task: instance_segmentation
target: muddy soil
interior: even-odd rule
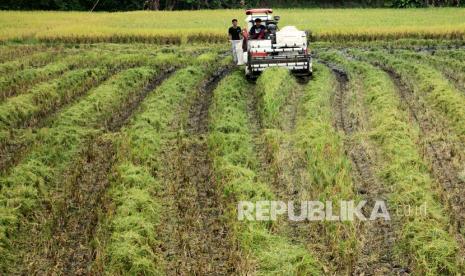
[[[91,89],[98,83],[102,83],[112,75],[118,72],[118,70],[113,70],[112,74],[109,74],[107,78],[103,79],[99,82],[89,83],[87,87],[69,99],[68,99],[60,105],[56,105],[53,110],[47,110],[47,112],[42,112],[33,120],[26,121],[23,125],[18,126],[10,135],[9,139],[5,141],[0,141],[0,153],[2,157],[0,160],[0,173],[6,174],[12,168],[20,163],[21,161],[27,154],[32,147],[35,140],[28,132],[29,128],[33,136],[37,130],[50,124],[53,117],[63,106],[68,105],[75,101]],[[109,128],[117,126],[118,119],[116,118],[111,120],[114,121],[113,126],[111,121]],[[25,134],[29,136],[27,139],[24,139]],[[142,92],[141,99],[145,97]],[[128,111],[127,114],[131,114]]]
[[[423,150],[423,154],[429,165],[433,176],[441,186],[441,196],[446,206],[449,210],[455,227],[459,233],[465,234],[465,192],[463,188],[465,185],[465,181],[461,179],[460,175],[464,169],[463,165],[465,161],[465,147],[464,143],[447,129],[447,123],[439,117],[429,112],[423,101],[415,96],[412,90],[406,85],[402,81],[399,75],[388,69],[384,70],[390,75],[396,87],[402,101],[409,113],[412,120],[417,123],[420,128],[421,134],[421,139],[420,144]],[[458,240],[461,244],[463,249],[465,243],[462,235],[458,235]]]
[[[115,162],[116,155],[115,134],[104,134],[90,141],[88,146],[78,154],[78,158],[73,161],[73,165],[64,174],[58,185],[50,196],[54,198],[49,203],[45,214],[37,215],[42,221],[30,229],[31,233],[28,238],[26,248],[36,248],[29,252],[24,252],[23,261],[26,274],[54,274],[77,275],[88,275],[96,272],[92,270],[92,264],[96,256],[95,245],[92,244],[100,218],[108,204],[105,200],[105,193],[108,188],[111,169]],[[124,126],[140,104],[161,82],[172,74],[175,68],[171,68],[160,74],[156,75],[143,89],[112,117],[106,124],[107,131],[117,132]],[[36,238],[45,235],[51,235],[50,239]]]
[[[186,132],[177,136],[165,150],[164,159],[167,163],[163,173],[168,189],[166,196],[172,202],[168,216],[164,223],[163,236],[164,242],[162,250],[168,263],[167,267],[169,275],[229,275],[238,273],[239,250],[231,235],[227,220],[227,206],[222,194],[221,183],[217,183],[214,176],[212,161],[209,155],[207,140],[209,119],[208,117],[214,91],[220,81],[230,72],[231,68],[223,68],[216,73],[199,88],[198,93],[189,110]]]
[[[20,160],[25,156],[32,145],[34,140],[33,136],[34,134],[19,130],[8,134],[9,137],[4,141],[0,142],[0,174],[6,175],[9,173],[10,169],[19,164]]]
[[[388,189],[376,178],[374,171],[374,160],[365,146],[352,137],[357,132],[358,126],[358,120],[349,110],[350,103],[349,84],[348,75],[343,71],[330,65],[329,66],[333,71],[337,79],[338,83],[334,96],[333,109],[335,113],[335,122],[336,128],[344,132],[347,137],[344,142],[345,150],[351,161],[353,168],[353,181],[356,189],[356,193],[360,195],[363,200],[367,200],[367,204],[363,211],[366,217],[369,217],[369,213],[372,209],[375,200],[386,200],[389,193]],[[360,233],[361,251],[360,251],[352,272],[353,275],[379,275],[402,274],[409,273],[409,268],[403,268],[393,260],[392,255],[393,246],[395,242],[395,226],[393,221],[386,221],[378,218],[376,221],[365,221],[360,224]]]
[[[170,77],[175,71],[176,67],[171,67],[166,69],[149,82],[144,88],[141,93],[138,93],[137,95],[130,99],[125,108],[121,110],[113,116],[106,122],[105,126],[108,131],[115,132],[119,130],[122,126],[126,124],[128,120],[134,112],[139,106],[146,97],[158,86],[166,79]]]

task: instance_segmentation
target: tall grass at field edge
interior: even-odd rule
[[[109,13],[105,12],[94,13],[78,12],[32,12],[4,11],[0,12],[1,16],[0,27],[3,31],[0,35],[0,40],[8,41],[71,42],[78,43],[101,42],[111,42],[124,43],[135,42],[176,44],[190,42],[210,43],[223,41],[227,42],[227,29],[232,18],[239,18],[241,27],[246,25],[243,20],[245,16],[243,10],[233,9],[223,10],[176,11],[159,11],[153,12],[145,11]],[[281,16],[280,26],[295,26],[302,30],[308,30],[313,40],[322,41],[389,40],[403,38],[432,38],[457,39],[464,40],[463,8],[431,8],[429,9],[275,9],[274,14]]]

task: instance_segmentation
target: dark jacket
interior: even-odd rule
[[[250,30],[249,33],[249,39],[264,39],[265,37],[265,30],[266,30],[265,26],[261,25],[257,27],[255,24]]]

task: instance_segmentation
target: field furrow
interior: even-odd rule
[[[463,214],[465,209],[464,194],[462,190],[465,180],[462,175],[465,170],[463,163],[465,159],[465,140],[463,134],[457,128],[464,125],[452,124],[447,119],[447,114],[442,114],[435,108],[439,103],[425,94],[426,90],[419,90],[419,87],[424,87],[425,84],[408,82],[402,72],[390,67],[384,67],[397,85],[400,96],[407,106],[413,119],[417,122],[422,132],[421,139],[424,154],[436,178],[441,185],[442,190],[441,195],[445,203],[451,211],[451,215],[459,232],[464,234],[465,228],[465,218]],[[441,89],[445,93],[453,93],[450,86]],[[461,114],[460,110],[455,111],[446,107],[450,114]],[[435,89],[440,89],[434,86],[430,86],[430,93],[434,93]],[[448,101],[448,97],[443,98]],[[463,238],[460,239],[463,244]]]
[[[110,171],[116,159],[116,140],[115,135],[104,133],[91,141],[89,146],[83,149],[72,166],[64,173],[64,177],[59,181],[65,185],[64,194],[55,210],[53,217],[49,218],[51,228],[50,232],[52,242],[41,250],[38,256],[46,256],[51,262],[46,265],[55,268],[50,273],[81,275],[89,273],[96,253],[92,244],[99,218],[103,211],[104,197],[106,190],[109,186]],[[115,113],[107,124],[106,131],[117,133],[123,127],[146,97],[164,80],[170,76],[174,69],[165,69],[165,71],[155,77],[146,85],[142,91],[130,99],[122,110]]]
[[[462,63],[465,61],[465,49],[449,49],[447,50],[439,50],[435,51],[434,55],[447,59],[452,59]]]
[[[32,253],[27,253],[26,258],[34,262],[34,266],[30,267],[28,273],[64,274],[69,275],[89,275],[92,271],[92,266],[97,254],[95,248],[95,237],[99,220],[105,211],[106,202],[105,193],[110,185],[110,172],[116,158],[116,136],[112,134],[102,134],[88,142],[86,146],[79,152],[78,156],[73,162],[73,166],[66,170],[63,178],[60,182],[62,193],[54,208],[53,213],[47,216],[46,230],[48,241],[35,244],[35,248]]]
[[[465,94],[458,91],[443,77],[442,73],[424,64],[409,62],[390,55],[386,55],[382,52],[373,52],[363,53],[359,51],[353,50],[350,52],[358,57],[366,59],[378,65],[380,65],[397,73],[401,77],[405,84],[409,86],[418,96],[425,100],[429,108],[436,112],[438,116],[442,116],[449,125],[451,130],[453,131],[463,139],[465,135],[465,109],[462,108],[465,106]]]
[[[405,272],[412,271],[420,274],[455,273],[461,269],[463,260],[460,256],[459,245],[456,239],[457,233],[453,231],[450,233],[448,216],[446,210],[437,200],[436,185],[421,157],[421,152],[416,143],[420,134],[417,129],[411,127],[408,113],[403,111],[394,84],[386,73],[366,63],[346,60],[341,56],[328,54],[327,58],[343,66],[349,73],[351,77],[364,77],[358,90],[361,95],[360,101],[366,115],[362,117],[365,123],[361,133],[362,137],[371,146],[375,157],[376,167],[376,174],[386,187],[388,193],[382,198],[386,198],[393,208],[397,209],[395,214],[391,213],[397,243],[393,244],[395,261],[401,264],[400,268]],[[403,206],[409,206],[417,211],[413,214],[399,213],[399,209]],[[413,257],[405,260],[405,255]]]
[[[213,159],[215,179],[222,185],[223,192],[227,197],[230,222],[241,251],[241,269],[238,270],[240,274],[277,275],[290,275],[294,274],[313,275],[321,274],[322,266],[304,246],[291,242],[288,238],[275,233],[273,228],[278,225],[272,221],[238,221],[237,213],[238,201],[243,200],[253,202],[276,199],[269,183],[264,182],[261,161],[259,149],[254,141],[257,134],[261,135],[262,129],[255,129],[261,127],[261,120],[259,116],[259,104],[252,94],[255,89],[244,82],[240,72],[236,72],[223,81],[215,92],[211,114],[212,122],[211,131],[209,135],[209,146]]]
[[[256,89],[262,95],[259,99],[260,115],[267,127],[255,140],[259,142],[257,148],[261,154],[262,171],[267,172],[263,180],[270,184],[277,198],[286,202],[292,202],[295,209],[292,213],[295,219],[291,220],[285,217],[277,223],[276,231],[285,236],[291,241],[296,244],[302,245],[306,248],[318,248],[319,244],[315,243],[316,238],[315,231],[316,227],[312,227],[311,223],[306,222],[304,217],[299,216],[298,209],[302,201],[312,199],[310,184],[311,175],[308,171],[304,153],[296,145],[299,141],[293,138],[299,114],[299,109],[306,90],[304,85],[299,85],[287,71],[280,69],[265,71],[258,81]],[[327,263],[326,267],[330,270],[334,268]]]
[[[464,152],[465,144],[456,136],[451,134],[449,130],[445,128],[445,124],[440,118],[432,116],[421,100],[415,97],[414,93],[409,87],[404,84],[399,75],[391,71],[389,73],[395,84],[400,97],[407,106],[411,117],[419,126],[421,131],[420,144],[433,172],[435,177],[442,186],[443,190],[441,194],[443,199],[451,210],[458,231],[462,233],[465,229],[465,218],[463,212],[465,204],[463,200],[464,195],[461,191],[465,181],[460,176],[462,172],[461,160],[465,160]],[[460,239],[463,244],[463,238]]]
[[[169,53],[165,54],[152,51],[152,47],[145,46],[136,54],[125,54],[126,50],[116,56],[110,51],[112,47],[104,48],[105,51],[95,50],[84,52],[82,56],[73,56],[65,58],[75,67],[80,66],[84,67],[98,65],[96,69],[79,69],[69,72],[61,78],[38,86],[26,94],[11,98],[0,105],[0,115],[1,119],[0,128],[0,151],[2,155],[0,162],[0,167],[4,173],[11,167],[18,163],[31,147],[37,136],[35,129],[48,125],[55,112],[64,106],[72,103],[85,94],[88,90],[113,74],[130,67],[145,65],[162,67],[169,63],[176,64],[185,63],[179,59],[183,56],[179,52],[175,55],[170,51],[162,50]],[[192,55],[196,55],[199,51],[203,51],[203,47],[195,47],[187,51]],[[125,50],[122,46],[116,50]]]
[[[0,102],[10,97],[20,94],[30,93],[41,86],[34,86],[47,81],[54,79],[55,82],[61,78],[59,77],[70,70],[83,69],[88,69],[105,66],[110,69],[114,70],[121,66],[118,62],[127,64],[131,62],[133,66],[152,65],[161,53],[165,55],[169,53],[173,55],[177,54],[179,59],[180,55],[189,53],[195,56],[200,52],[206,50],[201,47],[194,47],[191,49],[176,49],[167,50],[163,48],[149,47],[136,50],[126,49],[122,47],[117,47],[114,49],[102,47],[96,48],[90,48],[82,47],[85,49],[69,49],[60,54],[49,63],[43,66],[26,68],[18,71],[11,75],[5,75],[0,78]],[[115,57],[115,50],[118,53]]]
[[[0,64],[0,74],[5,82],[6,79],[3,77],[12,76],[17,72],[23,70],[31,68],[35,68],[44,66],[54,61],[59,57],[63,55],[63,51],[57,50],[53,50],[51,51],[47,51],[35,53],[29,56],[19,59],[6,62]]]
[[[310,200],[331,201],[337,205],[339,204],[338,200],[353,200],[357,199],[351,176],[352,169],[349,160],[344,151],[343,136],[333,126],[334,117],[332,100],[334,96],[334,89],[338,84],[336,78],[328,68],[320,64],[315,64],[315,75],[308,85],[300,102],[295,131],[290,137],[294,144],[295,155],[303,159],[307,173],[307,177],[302,184],[301,194],[302,200]],[[355,222],[351,221],[336,222],[326,221],[312,221],[308,223],[302,223],[301,230],[307,230],[307,246],[325,262],[325,274],[352,274],[360,245],[359,238],[360,232]],[[337,223],[336,227],[332,223]]]
[[[444,77],[450,81],[454,85],[456,89],[461,91],[461,92],[465,93],[465,77],[463,73],[465,70],[465,62],[462,60],[458,60],[454,58],[443,56],[437,56],[434,51],[429,54],[423,53],[414,53],[406,51],[396,51],[394,53],[396,57],[400,57],[405,59],[424,64],[428,64],[432,66],[443,73]]]
[[[30,93],[30,88],[37,84],[51,80],[58,81],[60,76],[70,70],[97,66],[99,62],[104,62],[105,56],[108,60],[109,55],[99,50],[89,51],[68,51],[43,67],[34,67],[20,70],[9,76],[4,76],[0,81],[0,102],[1,102],[8,98],[19,94]]]
[[[171,64],[175,65],[182,64],[184,61],[176,56],[169,55],[167,56],[161,55],[148,59],[144,55],[138,54],[130,54],[120,55],[116,58],[109,54],[104,55],[96,53],[93,57],[88,56],[79,62],[84,67],[91,67],[95,66],[96,68],[75,69],[64,75],[60,78],[38,86],[34,88],[26,94],[20,95],[9,99],[0,105],[0,129],[36,126],[39,119],[50,113],[71,102],[83,94],[91,88],[115,73],[128,68],[140,66],[148,66],[163,67]]]
[[[352,164],[352,174],[355,192],[361,200],[367,200],[367,206],[363,211],[366,217],[369,217],[371,209],[374,205],[376,200],[382,200],[387,198],[389,191],[380,181],[375,172],[374,163],[374,157],[364,141],[360,139],[359,134],[362,122],[357,109],[360,99],[364,96],[356,94],[356,88],[359,84],[357,79],[351,80],[346,72],[347,68],[342,69],[338,68],[339,64],[332,64],[330,59],[329,64],[332,69],[338,81],[338,85],[335,91],[334,100],[335,123],[337,128],[345,134],[344,141],[345,152],[350,159]],[[364,221],[359,232],[361,236],[360,238],[360,251],[355,261],[353,273],[357,275],[362,274],[382,274],[394,272],[399,273],[402,268],[393,258],[393,244],[395,241],[395,227],[391,221],[387,221],[383,219],[378,219],[374,221]]]
[[[46,126],[52,115],[62,107],[71,104],[84,95],[91,89],[110,77],[110,76],[133,66],[148,65],[160,68],[170,66],[177,66],[183,63],[183,60],[171,55],[166,56],[162,55],[156,56],[148,60],[142,55],[123,54],[114,59],[110,54],[105,57],[100,56],[101,65],[94,69],[80,69],[71,71],[58,80],[43,84],[34,89],[27,94],[20,95],[9,99],[0,106],[0,131],[4,137],[0,142],[1,153],[6,157],[0,161],[0,170],[6,171],[17,163],[29,148],[34,141],[34,137],[30,133],[32,128],[36,128]]]
[[[108,273],[127,274],[150,274],[168,272],[176,268],[171,265],[173,255],[170,246],[175,246],[177,236],[172,238],[174,225],[171,220],[177,217],[173,204],[175,195],[170,187],[161,189],[162,184],[167,181],[165,167],[174,156],[164,156],[163,152],[177,135],[180,126],[186,125],[188,116],[187,109],[196,96],[195,92],[202,79],[215,67],[215,57],[211,58],[199,58],[199,62],[203,64],[180,70],[162,84],[143,102],[141,111],[131,122],[129,126],[123,129],[118,155],[118,161],[114,167],[115,174],[109,196],[115,206],[107,210],[112,213],[105,224],[104,230],[110,238],[102,242],[101,255],[97,260],[97,268],[102,269]],[[150,208],[138,209],[141,203]],[[133,230],[133,223],[137,223],[141,226]]]
[[[71,71],[60,78],[33,88],[29,93],[10,98],[0,104],[0,129],[5,129],[30,127],[36,125],[41,118],[54,110],[58,109],[67,102],[69,102],[80,95],[84,93],[107,78],[111,72],[107,69],[103,67],[94,69],[80,69]]]
[[[174,157],[170,165],[173,182],[173,188],[176,192],[175,199],[175,205],[178,222],[174,229],[174,235],[178,238],[175,260],[177,264],[175,269],[170,271],[169,274],[225,275],[234,271],[233,257],[236,252],[229,238],[229,229],[222,218],[225,208],[221,192],[213,176],[212,167],[212,161],[208,153],[208,147],[206,138],[209,123],[208,116],[214,91],[221,79],[231,70],[227,67],[221,69],[201,85],[194,101],[190,107],[186,127],[186,135],[177,140],[172,152]],[[217,244],[223,244],[219,248]]]
[[[3,157],[0,162],[0,170],[5,173],[10,168],[16,165],[31,147],[35,139],[35,134],[34,130],[41,126],[41,123],[55,111],[62,106],[83,94],[109,77],[110,71],[104,68],[98,68],[96,69],[86,69],[73,71],[65,75],[60,79],[49,84],[44,85],[29,94],[12,98],[0,105],[0,130],[5,136],[0,142],[1,153]]]
[[[163,71],[142,67],[124,71],[116,75],[111,79],[91,92],[88,96],[78,103],[61,112],[49,127],[39,130],[40,139],[35,147],[27,157],[16,167],[12,169],[10,174],[1,179],[2,188],[1,195],[4,218],[8,223],[2,227],[2,233],[6,234],[2,240],[1,250],[5,252],[5,256],[12,255],[11,248],[19,248],[20,252],[26,247],[35,244],[34,249],[47,248],[47,244],[52,240],[47,239],[47,231],[43,232],[46,227],[28,222],[32,220],[39,220],[44,223],[48,223],[48,216],[52,216],[64,194],[65,185],[60,185],[64,173],[86,141],[98,134],[101,127],[108,127],[112,117],[126,113],[125,109],[139,94],[144,93],[144,88],[152,77]],[[36,251],[26,252],[26,256],[21,257],[25,269],[32,271],[43,268],[40,263],[36,263],[35,256],[30,257]],[[2,270],[6,263],[2,262]],[[13,239],[18,237],[18,243]],[[30,233],[25,236],[26,231]],[[20,219],[22,223],[18,225]]]

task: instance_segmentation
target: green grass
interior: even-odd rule
[[[297,119],[296,128],[290,137],[298,151],[304,155],[308,173],[311,177],[308,190],[313,199],[322,201],[331,200],[335,202],[339,200],[357,200],[354,190],[351,175],[352,170],[350,162],[345,154],[343,144],[344,135],[335,130],[333,126],[332,95],[337,84],[335,78],[328,68],[319,64],[314,64],[314,77],[306,87],[300,104],[301,112]],[[331,223],[322,223],[322,234],[326,241],[325,248],[330,248],[331,256],[335,259],[330,262],[331,266],[336,267],[339,272],[344,271],[348,273],[356,257],[358,250],[358,238],[356,225],[349,222],[335,224]]]
[[[353,50],[352,52],[356,55],[389,68],[390,68],[401,76],[402,81],[412,89],[417,96],[425,100],[429,107],[445,118],[450,124],[452,130],[462,137],[465,137],[465,108],[465,94],[459,91],[445,78],[441,72],[428,65],[418,61],[401,59],[393,55],[388,55],[385,53],[376,51],[364,53],[360,51]]]
[[[281,68],[270,68],[272,69],[265,70],[257,81],[257,88],[256,90],[260,99],[259,103],[259,113],[264,127],[271,128],[279,126],[279,116],[287,98],[296,85],[295,81],[290,74],[288,70]]]
[[[195,41],[220,41],[226,38],[226,31],[232,18],[238,18],[243,27],[244,10],[204,10],[203,11],[143,12],[98,13],[76,12],[27,12],[5,11],[0,12],[0,39],[27,40],[41,39],[47,41],[87,42],[91,41],[124,42],[138,41],[145,42],[178,43],[182,40],[187,41],[189,36],[193,36]],[[289,25],[294,25],[301,29],[310,30],[316,39],[331,40],[346,40],[412,37],[419,38],[453,37],[463,39],[465,23],[463,22],[464,8],[431,8],[429,9],[278,9],[274,13],[282,17],[282,26]]]
[[[8,259],[12,257],[10,239],[14,239],[18,224],[23,224],[32,219],[31,215],[41,209],[41,203],[49,201],[48,194],[50,189],[59,184],[58,180],[61,174],[70,163],[75,154],[77,154],[85,141],[98,133],[97,128],[102,127],[107,119],[114,115],[118,110],[124,107],[124,103],[137,94],[155,72],[153,69],[143,68],[125,70],[97,88],[81,101],[61,112],[54,121],[49,128],[40,129],[37,145],[26,158],[7,175],[0,179],[1,190],[0,195],[0,233],[1,238],[0,243],[1,258],[0,263],[0,271],[6,271],[8,264]]]
[[[366,111],[367,129],[361,130],[362,139],[366,139],[374,145],[380,158],[378,175],[393,191],[388,197],[391,207],[396,208],[403,206],[419,206],[426,204],[426,214],[422,215],[398,217],[391,213],[394,220],[400,222],[400,228],[397,234],[399,240],[394,244],[397,261],[413,264],[415,273],[422,275],[455,274],[462,270],[459,261],[458,245],[453,235],[448,232],[449,218],[443,206],[438,202],[435,184],[429,173],[428,168],[422,159],[420,151],[416,143],[420,134],[417,129],[410,124],[408,112],[403,111],[393,83],[387,74],[376,68],[366,63],[346,60],[340,56],[333,54],[326,54],[322,58],[340,65],[349,73],[349,79],[361,80],[363,92],[361,92],[362,105]]]
[[[188,104],[195,94],[196,88],[200,83],[217,65],[215,64],[216,54],[202,55],[196,60],[202,64],[188,67],[177,72],[151,93],[142,104],[139,112],[122,131],[119,141],[118,160],[114,168],[114,175],[111,188],[108,193],[115,210],[108,215],[103,226],[109,238],[99,250],[103,252],[103,265],[105,272],[110,275],[162,275],[165,267],[163,258],[155,248],[160,242],[157,235],[161,215],[163,215],[162,198],[159,199],[161,179],[156,175],[161,166],[161,148],[172,138],[170,126],[175,120],[182,120],[183,115],[176,113],[180,109],[187,110]]]
[[[95,66],[98,68],[92,69],[81,69],[73,70],[52,81],[41,84],[33,88],[27,93],[10,98],[0,105],[0,129],[20,127],[31,122],[35,121],[75,99],[113,74],[130,67],[146,65],[155,67],[162,68],[168,65],[181,65],[184,61],[177,56],[169,54],[161,55],[150,58],[142,54],[121,54],[116,57],[113,54],[93,53],[90,55],[83,54],[79,59],[80,67],[90,67]]]
[[[275,196],[268,184],[257,182],[257,170],[258,165],[246,114],[246,93],[250,93],[251,87],[245,83],[241,72],[236,72],[223,80],[216,90],[210,115],[212,119],[208,141],[214,164],[215,176],[220,184],[222,183],[225,197],[230,203],[230,222],[241,247],[244,251],[244,256],[250,256],[256,264],[255,275],[317,275],[322,274],[321,265],[316,259],[303,245],[291,244],[287,238],[273,233],[270,222],[259,222],[237,221],[236,209],[238,201],[243,200],[255,202],[261,200],[272,200]]]

